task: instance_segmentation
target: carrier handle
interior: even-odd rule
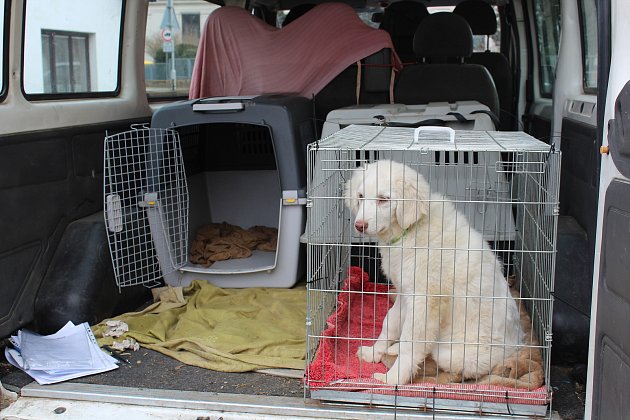
[[[242,111],[245,107],[245,102],[250,101],[256,97],[256,95],[252,95],[248,96],[233,96],[217,97],[203,98],[195,101],[192,105],[193,112],[219,112]]]
[[[227,103],[195,103],[192,107],[194,112],[222,111],[240,111],[244,109],[244,104],[241,102],[229,102]]]
[[[422,126],[414,129],[414,142],[418,143],[419,139],[420,131],[437,132],[446,132],[449,136],[450,143],[455,143],[455,131],[451,127],[431,126]]]

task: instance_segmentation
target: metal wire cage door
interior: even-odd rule
[[[116,281],[119,287],[131,286],[141,284],[148,286],[158,285],[161,278],[175,271],[186,263],[188,251],[188,190],[178,134],[175,130],[133,127],[131,131],[105,137],[104,154],[104,215]]]
[[[350,126],[308,147],[307,253],[307,364],[305,388],[312,398],[340,402],[377,404],[439,411],[540,416],[550,416],[551,389],[549,380],[553,283],[555,264],[560,155],[553,148],[523,133],[464,131],[447,133],[377,126]],[[408,222],[406,208],[415,209]]]

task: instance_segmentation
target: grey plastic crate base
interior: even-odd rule
[[[276,266],[276,253],[269,251],[259,251],[255,250],[250,257],[246,258],[233,259],[222,261],[218,261],[214,263],[209,267],[190,263],[180,270],[191,273],[208,274],[226,274],[249,273],[271,270]]]
[[[217,262],[207,268],[202,266],[189,263],[166,278],[167,283],[172,286],[187,286],[194,280],[205,280],[219,287],[228,288],[263,287],[288,288],[293,287],[304,275],[305,268],[303,259],[300,255],[300,233],[304,224],[305,214],[304,206],[296,205],[294,206],[281,206],[279,215],[278,244],[276,252],[254,251],[249,258],[225,260]]]

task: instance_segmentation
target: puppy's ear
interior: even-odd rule
[[[396,196],[397,201],[395,214],[399,225],[404,230],[428,213],[429,207],[430,189],[428,184],[420,174],[410,168],[406,167],[403,173],[395,180]]]
[[[359,181],[356,171],[349,180],[345,182],[343,195],[345,204],[354,214],[358,208],[357,189],[360,179]]]

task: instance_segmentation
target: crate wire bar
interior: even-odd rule
[[[307,251],[307,365],[305,389],[313,398],[330,401],[432,409],[436,412],[467,412],[547,417],[551,414],[550,364],[553,278],[555,265],[560,155],[554,148],[521,132],[456,131],[453,143],[444,133],[420,132],[415,142],[413,129],[388,127],[351,125],[308,147]],[[539,389],[522,389],[480,385],[471,380],[445,384],[423,384],[387,385],[370,378],[376,368],[356,356],[356,347],[376,338],[381,330],[368,322],[380,316],[375,300],[396,296],[380,268],[380,257],[375,237],[358,234],[354,228],[355,217],[344,205],[344,185],[364,164],[385,159],[401,162],[421,174],[435,192],[453,204],[459,213],[465,215],[472,228],[479,231],[503,264],[503,274],[515,284],[517,306],[528,311],[531,340],[520,348],[540,352],[545,383]],[[350,333],[352,323],[360,325],[358,336]],[[353,313],[351,302],[360,302],[360,313]],[[466,298],[480,298],[472,292]]]
[[[119,288],[141,284],[150,287],[160,284],[161,279],[186,263],[188,251],[188,190],[178,132],[168,129],[160,129],[132,126],[132,130],[106,137],[104,148],[104,214],[116,282]]]

